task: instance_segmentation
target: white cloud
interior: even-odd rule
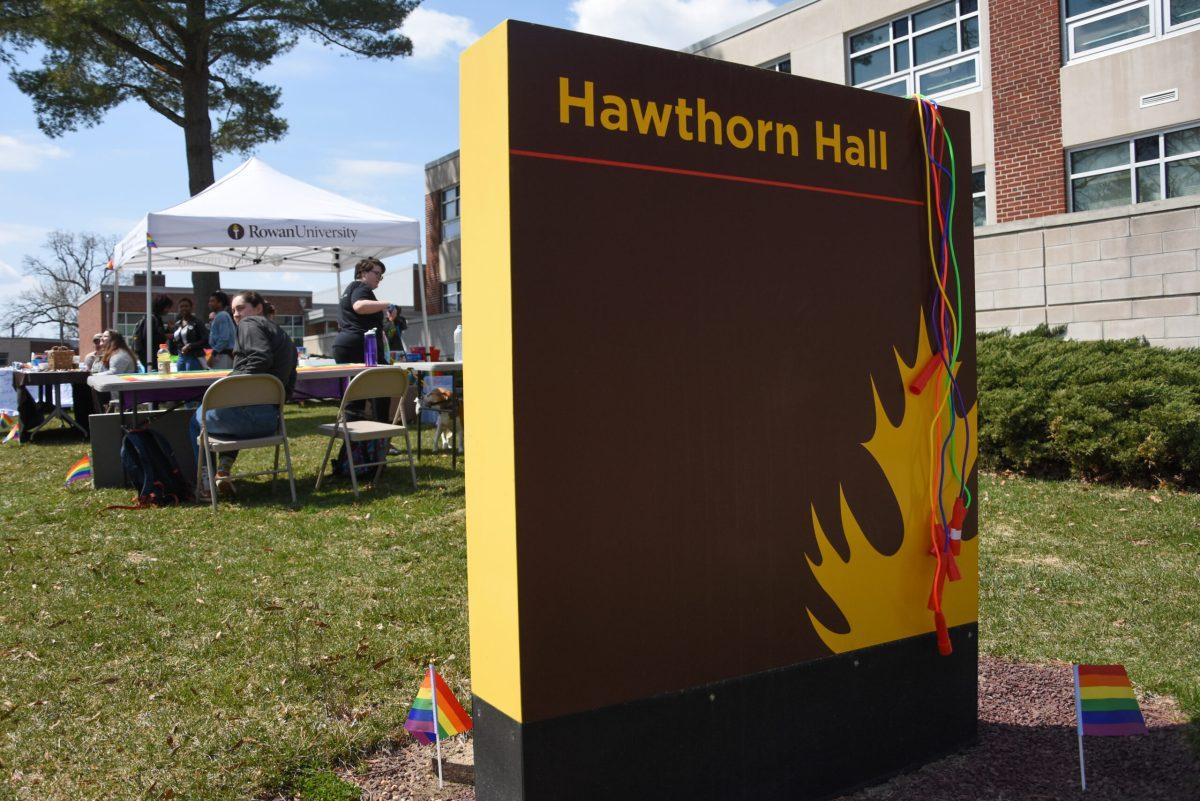
[[[34,288],[38,282],[33,276],[23,274],[16,268],[0,258],[0,297],[8,299],[14,298],[20,292]],[[6,332],[0,332],[1,334],[6,336]]]
[[[29,172],[38,169],[45,160],[62,158],[67,155],[67,151],[56,145],[44,140],[40,141],[30,138],[22,138],[14,135],[0,134],[0,171],[10,171]]]
[[[573,28],[579,31],[669,48],[679,48],[694,43],[773,8],[774,3],[763,0],[573,0],[569,9],[574,18]]]
[[[473,29],[471,20],[466,17],[449,14],[429,9],[422,6],[413,10],[405,19],[400,31],[411,39],[413,43],[412,60],[427,62],[438,59],[445,55],[455,56],[463,49],[480,37]]]
[[[379,160],[344,159],[334,159],[332,171],[320,176],[319,180],[336,191],[355,197],[366,202],[378,204],[388,193],[388,189],[400,179],[406,178],[419,174],[422,169],[419,165],[407,162]]]
[[[12,245],[16,244],[30,247],[40,244],[45,234],[47,229],[36,226],[18,223],[0,222],[0,245]]]
[[[339,64],[336,60],[340,55],[338,48],[326,46],[310,39],[301,39],[294,48],[269,64],[260,74],[261,79],[270,82],[285,82],[290,79],[300,79],[328,73]]]

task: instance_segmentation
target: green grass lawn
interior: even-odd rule
[[[980,498],[982,519],[980,624],[982,649],[991,654],[1032,661],[1059,660],[1087,663],[1124,663],[1138,688],[1176,697],[1195,725],[1200,717],[1200,495],[992,475],[980,479]]]
[[[0,509],[4,549],[0,561],[0,796],[47,800],[163,798],[248,799],[277,787],[297,769],[333,763],[397,735],[427,660],[435,658],[461,699],[470,698],[466,624],[463,479],[444,456],[421,461],[419,491],[412,492],[405,470],[391,468],[378,489],[355,504],[344,480],[314,498],[311,488],[323,444],[312,427],[333,417],[332,406],[307,407],[288,414],[301,496],[298,510],[288,509],[284,486],[273,501],[264,484],[214,515],[204,506],[143,511],[102,511],[105,504],[127,502],[129,491],[62,488],[64,472],[87,448],[76,441],[0,447]],[[1178,696],[1194,719],[1200,715],[1196,673],[1200,626],[1195,622],[1200,506],[1196,496],[984,476],[980,485],[983,537],[981,612],[984,650],[1017,658],[1125,662],[1141,687]],[[265,464],[269,451],[243,454],[246,463]]]
[[[428,659],[436,659],[455,692],[470,699],[466,625],[463,470],[451,471],[449,456],[421,459],[418,492],[413,492],[406,468],[388,468],[378,490],[367,490],[356,504],[344,479],[311,494],[325,439],[312,435],[315,424],[333,419],[334,406],[309,407],[288,413],[301,505],[292,511],[284,484],[273,500],[264,483],[215,515],[205,506],[139,511],[102,511],[106,504],[128,502],[130,490],[63,489],[65,471],[87,448],[79,442],[0,447],[2,546],[0,585],[0,777],[24,776],[11,784],[20,798],[101,799],[147,798],[246,799],[278,785],[291,770],[315,759],[329,763],[389,736],[397,736]],[[269,450],[244,452],[237,467],[267,464]]]

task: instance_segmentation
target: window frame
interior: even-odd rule
[[[915,7],[906,13],[885,18],[847,32],[844,37],[846,81],[848,86],[874,91],[904,81],[905,90],[902,96],[912,94],[920,85],[921,78],[926,74],[973,61],[975,77],[971,83],[928,95],[940,99],[947,99],[980,90],[982,86],[983,16],[978,2],[974,11],[961,13],[960,0],[949,0],[954,3],[954,17],[918,31],[914,28],[913,18],[920,13],[945,4],[947,0],[940,0]],[[952,26],[955,31],[956,52],[920,65],[916,64],[915,38]],[[878,51],[888,52],[890,73],[855,85],[853,77],[853,59]],[[888,30],[888,40],[856,52],[852,50],[851,41],[853,37],[885,25]],[[978,39],[975,47],[963,50],[962,43],[964,21],[976,20]],[[908,66],[898,69],[894,47],[903,41],[908,47]],[[906,21],[906,33],[898,38],[895,34],[895,23],[902,19]]]
[[[1167,156],[1165,137],[1171,133],[1200,127],[1200,120],[1189,123],[1084,145],[1067,149],[1065,154],[1068,209],[1073,213],[1093,209],[1075,209],[1074,184],[1076,179],[1127,171],[1129,178],[1130,206],[1155,200],[1139,201],[1137,191],[1137,169],[1153,165],[1158,166],[1159,196],[1156,200],[1167,200],[1166,165],[1171,162],[1200,157],[1200,150],[1192,151],[1179,155]],[[1072,156],[1077,153],[1124,143],[1128,149],[1128,161],[1121,165],[1074,173],[1072,166]],[[1136,141],[1151,136],[1158,137],[1158,155],[1155,159],[1136,160]],[[1199,194],[1178,197],[1200,197]]]
[[[440,190],[439,195],[440,219],[443,241],[458,239],[461,235],[461,184],[455,184]],[[452,206],[454,216],[448,216],[448,212]],[[447,196],[453,193],[452,197]]]
[[[972,191],[972,210],[974,218],[974,203],[976,199],[982,199],[984,202],[984,217],[983,222],[978,225],[982,226],[987,224],[987,214],[988,210],[987,197],[987,170],[985,165],[977,168],[972,168],[972,181],[976,174],[982,174],[983,178],[983,189],[978,192]]]
[[[128,341],[134,336],[137,326],[145,316],[145,311],[136,312],[117,311],[115,315],[115,329]],[[123,323],[122,317],[133,319],[131,324]],[[124,330],[127,326],[128,331]]]
[[[462,281],[460,279],[456,281],[446,282],[442,284],[441,298],[442,306],[442,313],[447,313],[456,312],[461,313],[462,309]],[[451,298],[454,298],[455,306],[453,309],[448,308]]]
[[[1173,25],[1170,21],[1169,6],[1173,0],[1165,0],[1164,11],[1162,18],[1163,32],[1164,36],[1171,35],[1183,30],[1188,30],[1195,26],[1200,25],[1200,16],[1193,20]]]
[[[783,74],[792,74],[791,67],[791,56],[790,53],[763,63],[759,64],[759,68],[777,72]],[[788,65],[786,70],[780,69],[784,64]]]
[[[1067,0],[1059,0],[1060,12],[1060,27],[1064,51],[1064,64],[1079,63],[1142,46],[1148,43],[1168,38],[1197,29],[1200,25],[1200,18],[1172,25],[1170,21],[1170,6],[1173,0],[1113,0],[1104,7],[1067,18]],[[1124,13],[1139,7],[1147,7],[1149,11],[1149,31],[1142,35],[1121,40],[1110,45],[1077,52],[1075,46],[1076,31],[1081,27],[1094,22]]]
[[[276,313],[275,318],[275,323],[289,335],[295,345],[303,345],[304,338],[306,331],[306,317],[302,314],[282,314]],[[284,320],[296,320],[296,323],[285,323]],[[299,337],[296,336],[295,331],[299,331]]]

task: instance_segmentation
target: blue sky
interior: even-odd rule
[[[368,203],[418,219],[423,219],[423,165],[458,147],[458,55],[470,42],[508,17],[669,47],[681,47],[773,7],[768,0],[520,0],[502,3],[479,0],[426,0],[404,26],[414,43],[414,57],[392,61],[365,61],[305,40],[261,73],[260,79],[283,88],[282,114],[291,125],[284,140],[259,147],[254,153],[283,172]],[[182,131],[140,103],[128,102],[107,115],[103,124],[51,140],[38,131],[31,103],[6,77],[0,84],[0,300],[22,289],[21,258],[38,252],[47,232],[56,228],[123,236],[144,213],[174,205],[188,195]],[[286,274],[277,279],[256,275],[258,285],[320,290],[333,284],[332,277]],[[383,285],[393,301],[408,303],[412,282],[398,278]],[[243,160],[227,155],[215,165],[218,178]],[[170,285],[189,285],[185,273],[169,277]]]

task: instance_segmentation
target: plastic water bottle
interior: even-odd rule
[[[462,327],[460,323],[454,331],[453,334],[454,361],[458,362],[462,362]]]
[[[364,352],[365,364],[370,367],[377,366],[378,362],[378,352],[377,331],[373,327],[364,334]]]
[[[165,344],[159,346],[156,360],[159,373],[167,373],[171,372],[171,356]]]

